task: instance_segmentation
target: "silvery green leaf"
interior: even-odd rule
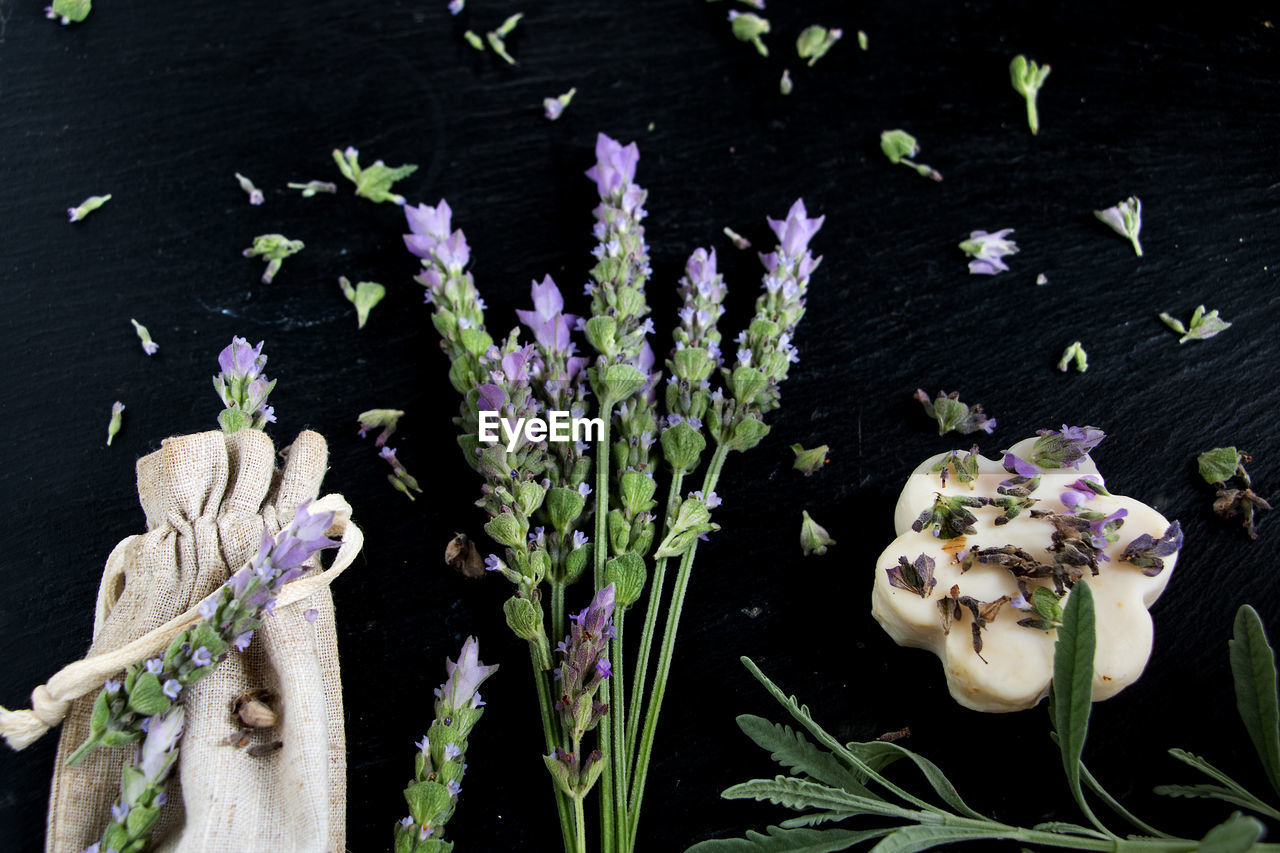
[[[738,727],[761,748],[770,751],[770,757],[792,773],[801,773],[809,776],[819,782],[867,797],[876,797],[863,783],[861,775],[842,763],[831,753],[815,746],[800,732],[757,716],[746,714],[737,717]]]
[[[1096,643],[1096,616],[1092,592],[1087,583],[1080,582],[1073,585],[1063,612],[1054,654],[1053,699],[1050,707],[1054,728],[1058,736],[1064,769],[1069,788],[1081,809],[1096,824],[1081,788],[1081,758],[1086,737],[1091,709]]]
[[[1199,853],[1246,853],[1264,836],[1264,827],[1256,819],[1244,816],[1236,811],[1223,823],[1213,828],[1202,840],[1198,849]]]
[[[623,553],[609,560],[605,568],[605,585],[612,583],[615,587],[615,606],[626,608],[638,600],[646,582],[646,568],[644,559],[637,553]]]
[[[48,17],[60,19],[63,24],[73,22],[77,23],[82,22],[86,19],[91,10],[91,0],[54,0],[49,10]]]
[[[957,842],[984,839],[1009,838],[1012,831],[1002,832],[997,825],[993,824],[991,829],[963,827],[923,825],[900,827],[882,839],[875,847],[871,848],[871,853],[914,853]]]
[[[949,805],[958,812],[968,817],[978,820],[987,820],[988,818],[967,805],[954,786],[937,765],[915,752],[888,741],[871,741],[860,743],[849,743],[846,748],[870,767],[884,767],[896,760],[905,759],[910,760],[920,770],[935,792]]]
[[[909,817],[912,813],[902,807],[888,803],[882,800],[859,796],[843,790],[778,774],[774,779],[757,779],[731,786],[721,794],[724,799],[753,799],[757,801],[767,801],[795,809],[818,808],[843,811],[853,814],[868,814],[892,817]]]
[[[684,853],[829,853],[848,849],[859,843],[886,835],[892,828],[861,830],[838,828],[813,829],[809,828],[785,828],[769,826],[767,835],[754,831],[748,831],[744,839],[719,839],[703,841],[692,846]]]
[[[1229,642],[1230,663],[1234,681],[1238,711],[1252,741],[1268,778],[1276,792],[1280,795],[1280,697],[1277,692],[1277,674],[1274,653],[1267,639],[1265,629],[1257,612],[1248,605],[1242,605],[1236,614],[1233,637]]]

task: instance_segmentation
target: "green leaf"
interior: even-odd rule
[[[840,762],[834,755],[815,746],[800,732],[757,716],[745,714],[737,718],[738,727],[761,748],[770,751],[772,759],[793,773],[803,773],[818,781],[863,796],[876,797],[864,786],[862,776]]]
[[[1224,483],[1235,475],[1241,460],[1241,455],[1234,446],[1215,448],[1199,455],[1197,460],[1199,473],[1205,481],[1211,485]]]
[[[51,7],[53,14],[60,18],[65,18],[72,22],[84,22],[91,10],[91,0],[54,0]],[[90,210],[100,206],[101,202],[92,206]],[[93,197],[88,202],[92,202],[99,197]]]
[[[827,811],[814,812],[801,815],[782,821],[779,825],[786,829],[821,825],[827,822],[838,822],[854,816],[851,812]]]
[[[104,730],[110,715],[110,706],[105,688],[99,692],[99,693],[94,703],[91,714],[90,721],[90,732],[94,734],[99,734]]]
[[[1081,761],[1080,767],[1084,784],[1109,806],[1115,813],[1124,819],[1141,832],[1151,836],[1165,838],[1172,838],[1172,836],[1158,830],[1136,817],[1107,791]]]
[[[890,832],[890,828],[858,830],[840,828],[814,829],[807,828],[791,829],[769,826],[767,835],[754,831],[748,831],[744,839],[719,839],[703,841],[691,846],[685,853],[785,853],[827,853],[846,849],[864,841],[880,837]]]
[[[990,829],[925,825],[918,825],[898,828],[872,848],[871,853],[912,853],[960,841],[1009,837],[994,826]]]
[[[1280,819],[1280,812],[1265,803],[1225,773],[1201,757],[1180,749],[1169,749],[1170,756],[1183,763],[1203,773],[1223,786],[1162,786],[1157,789],[1157,793],[1173,796],[1200,796],[1220,799],[1246,807],[1253,811]]]
[[[917,141],[914,137],[903,130],[895,129],[882,132],[881,137],[881,147],[882,151],[892,164],[897,164],[904,158],[913,158],[919,149]]]
[[[876,798],[860,796],[821,784],[778,774],[773,780],[757,779],[731,786],[722,793],[723,799],[753,799],[757,801],[767,801],[794,809],[820,808],[842,811],[852,815],[869,814],[892,817],[913,818],[916,813]]]
[[[1068,785],[1077,803],[1092,823],[1098,824],[1084,798],[1081,786],[1081,759],[1086,738],[1092,701],[1092,688],[1096,642],[1096,616],[1092,593],[1087,583],[1079,582],[1073,586],[1063,613],[1054,655],[1053,700],[1050,707],[1054,728],[1057,734]]]
[[[172,704],[170,699],[163,693],[162,687],[157,676],[149,672],[144,672],[139,675],[130,694],[128,704],[131,709],[142,716],[151,716],[168,710]]]
[[[404,792],[405,799],[416,822],[420,824],[434,823],[437,815],[449,807],[451,795],[444,785],[431,781],[423,781],[409,785]]]
[[[1090,828],[1069,822],[1053,821],[1037,824],[1032,828],[1037,831],[1051,832],[1059,834],[1077,835],[1105,840],[1109,840],[1109,836]]]
[[[1213,828],[1202,840],[1198,849],[1199,853],[1244,853],[1263,837],[1264,827],[1255,819],[1243,816],[1240,812],[1235,812],[1223,823]]]
[[[1230,663],[1233,675],[1238,710],[1273,789],[1280,795],[1280,696],[1277,692],[1277,674],[1274,653],[1268,642],[1263,624],[1257,612],[1250,605],[1242,605],[1237,612],[1234,625],[1234,636],[1229,642]]]
[[[885,741],[872,741],[863,743],[852,743],[847,745],[852,752],[870,766],[884,766],[899,758],[907,758],[918,767],[935,792],[952,808],[968,817],[985,821],[989,819],[966,804],[954,786],[937,765],[920,755],[897,744]]]
[[[643,590],[647,576],[645,561],[640,555],[633,553],[624,553],[607,561],[605,569],[605,583],[615,585],[615,606],[626,608],[638,600]]]

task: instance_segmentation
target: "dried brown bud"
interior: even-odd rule
[[[225,740],[225,744],[237,748],[244,748],[250,744],[251,736],[248,731],[237,731],[227,736]]]
[[[260,689],[254,689],[245,692],[235,698],[231,705],[231,712],[245,725],[251,728],[269,728],[275,726],[278,720],[278,716],[267,703],[273,698],[268,691]]]
[[[484,563],[475,545],[466,534],[459,533],[447,544],[444,555],[445,564],[456,570],[465,577],[475,579],[485,576]]]
[[[278,740],[272,742],[252,745],[247,749],[247,753],[252,757],[258,758],[267,756],[277,751],[283,747],[283,742]]]
[[[911,732],[910,727],[905,727],[895,731],[885,732],[876,738],[877,741],[892,743],[910,736]]]

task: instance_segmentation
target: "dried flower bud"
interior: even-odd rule
[[[272,742],[252,745],[245,751],[252,757],[259,758],[268,756],[281,749],[284,746],[282,741],[277,740]]]
[[[1107,209],[1094,211],[1094,215],[1118,234],[1130,240],[1137,256],[1141,257],[1143,253],[1139,238],[1142,225],[1141,214],[1141,201],[1137,196],[1132,196]]]
[[[445,563],[465,577],[475,579],[483,576],[485,570],[484,561],[481,557],[474,542],[466,535],[459,532],[447,545],[444,554]]]
[[[912,169],[922,176],[938,181],[943,179],[941,174],[936,170],[924,164],[911,161],[919,151],[919,146],[915,137],[900,128],[881,132],[881,149],[891,163],[904,165]]]
[[[1007,228],[993,233],[980,230],[972,231],[968,239],[959,244],[959,248],[973,259],[969,263],[969,273],[974,274],[993,275],[1010,269],[1001,258],[1016,253],[1020,250],[1015,242],[1005,238],[1015,229]]]
[[[119,401],[115,401],[112,406],[111,415],[107,431],[107,437],[106,444],[110,446],[115,436],[121,428],[122,424],[122,414],[125,409],[125,405]]]
[[[261,190],[257,188],[251,180],[240,173],[236,172],[235,176],[240,186],[249,196],[250,205],[262,205],[265,199]]]
[[[300,190],[302,197],[307,198],[313,197],[319,193],[325,193],[334,194],[337,190],[336,183],[313,180],[305,183],[291,182],[287,184],[287,188]]]
[[[767,57],[769,52],[761,37],[770,32],[771,26],[769,21],[753,13],[742,13],[735,10],[729,12],[728,16],[733,34],[739,41],[751,43],[761,56]]]
[[[1029,126],[1033,135],[1038,133],[1039,126],[1036,102],[1038,92],[1051,70],[1049,65],[1040,66],[1033,60],[1029,61],[1021,54],[1013,58],[1010,64],[1011,83],[1014,89],[1025,98]]]
[[[231,704],[231,711],[242,723],[250,728],[269,728],[275,725],[279,719],[268,703],[273,697],[268,691],[260,689],[253,689],[244,692],[235,698]]]
[[[74,222],[82,220],[91,212],[99,208],[113,197],[111,194],[100,196],[92,196],[88,198],[76,207],[68,209],[69,221]]]
[[[273,233],[255,236],[252,247],[244,250],[242,254],[246,257],[262,257],[267,259],[268,264],[261,280],[265,283],[270,283],[282,267],[284,259],[293,255],[305,248],[303,241],[292,240],[279,233]]]

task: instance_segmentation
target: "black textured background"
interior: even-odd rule
[[[215,427],[214,358],[234,333],[267,341],[280,445],[305,426],[330,439],[332,469],[324,487],[346,494],[368,536],[366,554],[335,587],[348,721],[350,849],[385,850],[444,662],[469,632],[504,670],[484,691],[490,708],[473,737],[465,795],[449,831],[465,850],[552,849],[557,843],[524,647],[502,625],[503,581],[466,582],[442,566],[441,551],[454,531],[480,532],[476,481],[459,458],[449,420],[456,404],[394,209],[340,193],[303,200],[286,181],[339,180],[328,151],[353,144],[369,159],[422,165],[399,189],[414,202],[448,197],[469,239],[493,329],[503,330],[534,279],[552,273],[578,309],[590,259],[592,145],[598,129],[639,144],[655,273],[649,297],[661,330],[670,327],[682,261],[696,245],[716,245],[731,288],[727,329],[748,318],[760,275],[754,253],[737,253],[719,233],[726,224],[767,246],[766,214],[780,216],[797,195],[826,217],[796,366],[766,442],[726,466],[719,534],[699,554],[649,785],[641,849],[665,851],[781,818],[781,809],[718,800],[722,787],[773,767],[732,725],[738,712],[776,713],[736,660],[747,653],[845,739],[911,726],[911,745],[943,766],[974,805],[1010,821],[1075,820],[1042,709],[1000,717],[959,710],[930,654],[897,649],[868,616],[869,567],[892,536],[892,504],[909,471],[925,456],[969,441],[937,437],[909,394],[917,387],[957,389],[1000,419],[997,433],[978,442],[988,456],[1043,427],[1090,422],[1111,434],[1095,455],[1111,486],[1182,520],[1187,544],[1171,587],[1155,608],[1157,647],[1143,680],[1096,710],[1087,758],[1098,776],[1143,815],[1174,830],[1203,832],[1228,808],[1156,799],[1153,783],[1192,780],[1163,750],[1187,746],[1264,789],[1230,696],[1225,644],[1235,606],[1250,600],[1280,635],[1279,531],[1266,522],[1258,543],[1210,516],[1211,493],[1193,470],[1198,451],[1233,442],[1256,455],[1251,469],[1263,495],[1280,495],[1277,189],[1280,75],[1269,12],[1242,4],[1150,9],[1118,3],[775,3],[769,60],[729,36],[725,1],[473,3],[455,20],[441,1],[148,4],[103,0],[84,25],[46,22],[37,2],[0,4],[0,383],[0,506],[6,534],[0,565],[0,703],[25,707],[27,691],[86,649],[101,562],[118,539],[142,529],[132,465],[166,436]],[[20,754],[0,753],[0,833],[6,850],[39,848],[54,736]],[[373,406],[408,410],[394,444],[428,492],[414,504],[390,489],[370,441],[355,438],[354,415]],[[996,278],[970,277],[956,245],[970,230],[1014,227],[1023,252]],[[1052,65],[1033,139],[1005,67],[1018,51]],[[947,180],[939,185],[888,164],[877,149],[880,130],[906,127]],[[1090,211],[1135,193],[1144,199],[1144,259],[1093,219]],[[263,264],[239,256],[255,234],[278,231],[308,243],[269,287],[257,283]],[[1202,301],[1235,324],[1217,339],[1183,345],[1154,318],[1162,309],[1184,318]],[[485,31],[519,8],[528,15],[509,44],[521,65],[510,69],[464,45],[463,28]],[[391,292],[362,332],[335,282],[339,275],[384,282]],[[846,39],[811,70],[794,58],[794,35],[813,22],[845,27]],[[808,508],[840,542],[823,558],[803,559],[796,542],[801,508]],[[790,470],[789,443],[830,443],[832,463],[810,480]],[[1076,338],[1092,357],[1088,374],[1058,374],[1055,359]],[[542,118],[540,100],[576,85],[580,95],[557,124]],[[67,224],[64,208],[106,191],[116,198],[80,224]],[[124,430],[109,450],[102,443],[112,400],[128,404]],[[241,170],[268,192],[265,206],[252,208],[231,175]],[[146,323],[162,348],[153,359],[141,354],[128,318]],[[784,65],[797,82],[789,99],[776,92]],[[856,50],[855,30],[870,33],[870,52]]]

